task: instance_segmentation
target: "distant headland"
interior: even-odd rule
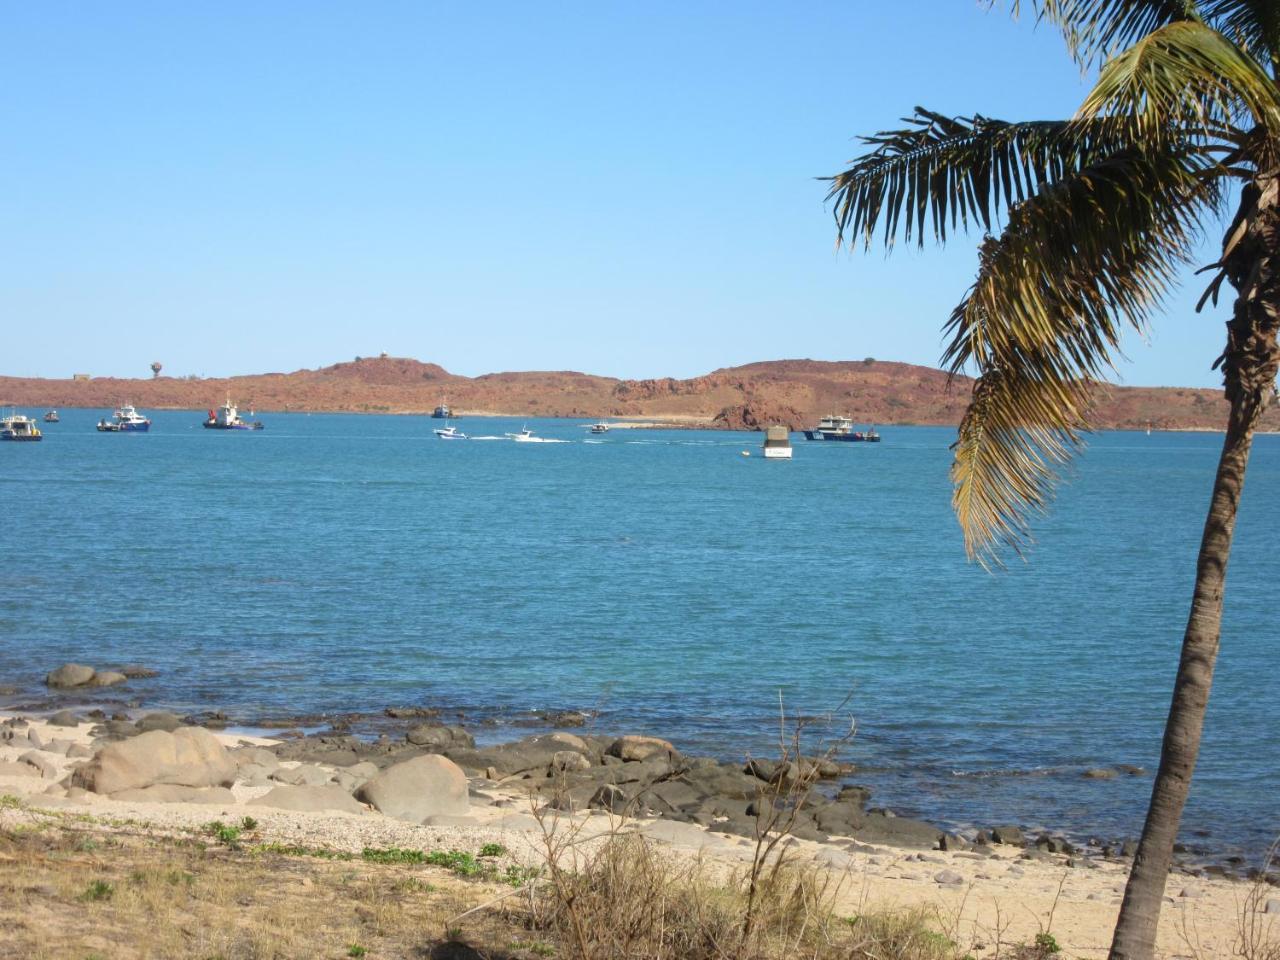
[[[506,372],[470,377],[453,374],[436,364],[382,355],[335,364],[322,369],[205,379],[158,376],[148,379],[97,378],[80,374],[64,379],[0,377],[0,403],[31,407],[112,407],[126,401],[150,409],[205,409],[230,396],[243,406],[262,411],[426,414],[445,401],[458,416],[506,415],[535,417],[634,418],[693,428],[752,430],[772,422],[799,429],[832,412],[870,424],[955,425],[968,399],[972,381],[962,377],[949,383],[945,370],[870,358],[849,361],[775,360],[722,369],[698,377],[625,380],[568,371]],[[1099,384],[1093,424],[1102,429],[1215,430],[1223,427],[1228,409],[1219,389],[1128,387]],[[1280,412],[1273,407],[1263,420],[1263,429],[1280,430]]]

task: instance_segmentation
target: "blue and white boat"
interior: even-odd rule
[[[434,430],[435,435],[442,440],[465,440],[469,437],[464,433],[460,432],[456,427],[447,424],[444,428],[438,428]]]
[[[103,418],[97,423],[97,431],[102,432],[147,432],[151,424],[149,419],[139,414],[133,405],[123,405],[114,411],[110,420]]]
[[[8,416],[0,418],[0,441],[24,442],[42,441],[42,432],[37,428],[35,420],[11,411]]]

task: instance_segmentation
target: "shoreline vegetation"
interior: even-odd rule
[[[773,422],[798,430],[811,426],[832,412],[869,424],[957,426],[974,382],[938,369],[869,358],[853,361],[778,360],[722,369],[696,378],[625,380],[566,371],[494,373],[473,377],[454,375],[435,364],[386,356],[359,359],[314,370],[207,379],[195,377],[48,379],[0,376],[0,402],[23,407],[108,409],[126,402],[151,410],[203,410],[230,397],[243,408],[272,413],[372,413],[426,416],[443,402],[465,417],[598,419],[679,429],[758,430]],[[1227,407],[1220,390],[1171,387],[1128,387],[1099,384],[1094,393],[1091,422],[1096,429],[1221,431]],[[1280,411],[1268,411],[1261,425],[1264,430],[1280,431]]]
[[[125,707],[108,690],[150,673],[138,665],[110,672],[69,664],[49,674],[50,700],[0,713],[0,920],[23,957],[257,956],[486,957],[895,957],[912,960],[1104,956],[1129,864],[1124,843],[1089,846],[1007,825],[961,836],[878,809],[839,753],[848,736],[821,743],[802,724],[779,737],[777,756],[728,763],[688,755],[655,735],[596,733],[586,713],[546,715],[544,728],[508,743],[477,747],[471,734],[428,707],[387,707],[379,736],[355,737],[343,722],[310,734],[291,729],[269,738],[230,730],[217,711],[189,717]],[[1280,930],[1280,874],[1267,864],[1233,868],[1184,862],[1170,877],[1160,947],[1167,957],[1273,956]],[[1247,934],[1259,951],[1239,954]]]

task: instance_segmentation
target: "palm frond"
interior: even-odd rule
[[[949,117],[917,106],[912,116],[903,119],[909,126],[862,138],[862,144],[874,148],[837,175],[823,179],[831,183],[827,199],[833,200],[838,242],[859,236],[868,247],[880,229],[886,246],[891,246],[898,236],[924,244],[927,223],[936,240],[944,243],[949,231],[977,224],[989,232],[1003,213],[1053,182],[1127,145],[1126,134],[1110,125],[1063,121],[1006,122],[984,117]]]
[[[1147,35],[1105,64],[1095,85],[1078,111],[1077,117],[1088,121],[1108,117],[1122,124],[1135,125],[1142,136],[1164,135],[1170,129],[1198,127],[1209,137],[1215,129],[1246,119],[1274,131],[1280,131],[1280,88],[1259,63],[1221,33],[1201,23],[1185,21],[1166,25]]]
[[[978,378],[958,431],[951,474],[953,485],[953,507],[962,530],[968,555],[988,567],[1001,564],[1004,549],[1020,554],[1028,540],[1031,520],[1042,512],[1051,498],[1057,470],[1080,444],[1080,426],[1085,422],[1090,396],[1087,383],[1062,383],[1025,377],[1014,371],[992,368]]]
[[[1261,62],[1271,64],[1273,77],[1280,68],[1280,4],[1273,0],[1201,0],[1200,5],[1205,22],[1224,34],[1243,50]]]
[[[1200,18],[1195,0],[1030,0],[1040,18],[1060,27],[1073,57],[1084,68],[1094,66],[1142,37],[1167,24]]]
[[[1086,426],[1091,385],[1110,367],[1125,325],[1142,328],[1190,257],[1198,215],[1219,199],[1216,179],[1204,176],[1213,163],[1201,152],[1144,151],[1134,147],[1074,173],[1015,207],[1003,235],[982,244],[978,277],[947,323],[951,340],[943,359],[953,373],[976,366],[978,380],[956,444],[953,468],[954,504],[970,556],[998,563],[1001,547],[1017,548],[1029,538],[1029,519],[1050,499],[1057,467],[1070,456]]]

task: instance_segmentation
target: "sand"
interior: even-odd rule
[[[1021,848],[994,846],[991,856],[967,852],[917,852],[839,840],[821,843],[787,839],[787,853],[795,862],[833,871],[841,880],[839,911],[850,915],[883,908],[922,906],[936,912],[936,927],[967,947],[975,958],[989,957],[1050,930],[1067,957],[1105,957],[1127,873],[1126,863],[1055,856],[1025,860]],[[27,805],[87,814],[109,821],[133,821],[158,831],[194,831],[213,820],[235,822],[248,813],[258,820],[261,840],[358,852],[365,847],[400,847],[427,850],[476,850],[487,843],[502,843],[515,861],[533,866],[545,859],[544,830],[577,831],[584,851],[612,830],[636,830],[668,849],[672,856],[701,860],[717,871],[739,870],[752,859],[754,844],[747,839],[708,832],[693,824],[649,819],[626,821],[595,811],[539,821],[518,786],[474,780],[471,815],[445,823],[418,825],[370,813],[302,813],[245,805],[269,788],[235,785],[235,804],[133,803],[92,796],[69,801],[57,783],[77,761],[42,751],[56,771],[52,777],[0,776],[0,794],[17,796]],[[1168,882],[1158,944],[1161,957],[1231,957],[1251,885],[1235,880],[1174,875]],[[67,729],[33,718],[31,724],[47,745],[56,738],[90,745],[90,723]],[[269,738],[216,734],[227,746],[271,744]],[[0,761],[14,761],[30,748],[0,747]],[[21,809],[0,809],[0,823],[33,815]],[[1280,936],[1280,916],[1276,916],[1273,935]]]

